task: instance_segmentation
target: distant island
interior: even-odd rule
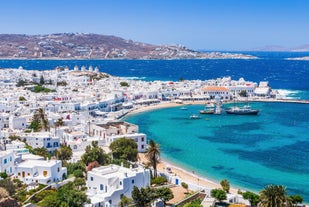
[[[309,62],[309,56],[306,56],[304,57],[289,58],[285,58],[288,60],[308,60]]]
[[[155,45],[127,40],[119,37],[113,36],[95,34],[73,33],[56,33],[58,34],[40,35],[3,34],[0,34],[0,58],[3,59],[254,59],[258,57],[249,55],[232,53],[212,52],[203,52],[192,50],[180,45]]]

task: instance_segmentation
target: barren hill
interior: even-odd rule
[[[0,58],[9,58],[50,59],[56,58],[63,59],[144,59],[171,59],[210,58],[252,58],[252,56],[238,54],[220,53],[204,53],[188,49],[183,46],[174,45],[170,46],[160,46],[142,43],[124,39],[119,37],[103,35],[93,34],[67,33],[58,33],[60,34],[40,35],[30,35],[8,34],[0,34]]]

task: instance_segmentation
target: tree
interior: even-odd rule
[[[46,131],[50,128],[49,127],[47,116],[43,108],[38,108],[40,109],[37,109],[33,116],[32,121],[29,127],[29,128],[34,130],[36,132],[42,130],[42,129]]]
[[[73,150],[69,147],[71,146],[66,146],[62,145],[58,150],[55,150],[55,154],[57,158],[58,159],[63,161],[66,160],[70,160],[73,154],[72,151]]]
[[[252,192],[248,191],[247,191],[243,193],[242,194],[244,199],[245,199],[249,200],[252,207],[256,207],[260,200],[260,199],[259,195],[256,194]]]
[[[123,195],[122,197],[121,195],[121,201],[120,199],[119,206],[121,207],[125,207],[131,205],[133,202],[133,200]]]
[[[303,202],[303,198],[299,195],[290,195],[289,197],[294,206],[298,206],[296,205],[299,204]]]
[[[146,153],[146,157],[151,165],[152,165],[154,172],[154,176],[156,179],[157,175],[157,163],[159,163],[159,158],[160,154],[159,145],[152,140],[150,140],[149,143],[148,148]]]
[[[28,148],[30,153],[34,153],[33,154],[41,156],[45,158],[50,158],[51,156],[48,151],[45,147],[41,147],[32,149],[28,144],[26,147],[27,148]]]
[[[287,206],[291,206],[291,202],[290,201],[286,195],[286,189],[284,186],[280,185],[267,185],[260,193],[260,201],[259,206],[262,207],[281,207],[286,205]]]
[[[202,200],[201,202],[201,199],[196,199],[191,202],[184,205],[183,207],[203,207],[201,204]]]
[[[4,188],[9,194],[9,195],[13,195],[15,193],[16,189],[16,187],[12,181],[8,178],[6,179],[0,180],[0,187]]]
[[[220,184],[223,190],[227,193],[229,193],[230,188],[230,184],[228,180],[226,179],[225,179],[221,181]]]
[[[87,165],[91,162],[96,161],[101,165],[107,164],[109,162],[109,158],[107,154],[103,151],[103,149],[98,146],[96,142],[92,142],[92,146],[87,146],[85,150],[85,153],[82,155],[81,160],[85,163],[83,164]]]
[[[184,182],[181,182],[181,186],[186,189],[186,190],[188,194],[188,184]]]
[[[9,175],[5,172],[0,172],[0,176],[2,179],[6,179],[8,176]]]
[[[134,186],[132,192],[131,196],[136,206],[141,207],[145,207],[149,205],[154,199],[155,198],[154,191],[154,190],[148,187],[147,188],[143,188],[139,189],[138,187]]]
[[[23,96],[19,96],[19,101],[27,101],[27,99]]]
[[[117,159],[128,160],[134,162],[138,159],[137,158],[138,150],[137,149],[138,147],[136,143],[133,139],[129,138],[121,138],[112,142],[109,147],[112,152],[113,158],[113,159]]]
[[[123,87],[129,87],[129,84],[126,82],[120,82],[120,86]]]
[[[165,206],[166,206],[166,202],[174,198],[173,192],[172,192],[170,188],[164,187],[160,188],[157,188],[155,191],[155,197],[161,199],[163,201],[164,205]]]
[[[45,81],[44,77],[43,76],[42,74],[40,77],[40,83],[39,81],[40,85],[44,85]]]
[[[242,97],[247,97],[247,92],[244,90],[243,90],[238,94]]]
[[[43,205],[39,205],[45,207],[49,206],[58,207],[79,207],[83,206],[87,203],[89,203],[89,201],[87,198],[87,196],[84,191],[78,189],[79,187],[73,184],[75,183],[72,182],[68,182],[70,183],[66,184],[53,194],[50,195],[44,198],[42,202]]]
[[[211,196],[220,202],[223,200],[225,200],[227,198],[226,193],[224,190],[220,189],[215,189],[211,190]]]

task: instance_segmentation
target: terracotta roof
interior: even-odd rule
[[[229,89],[225,87],[219,86],[207,86],[203,87],[203,90],[206,91],[229,91]]]

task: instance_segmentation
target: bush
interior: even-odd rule
[[[157,185],[162,185],[166,183],[167,182],[167,178],[162,176],[158,176],[160,177],[153,178],[151,181],[152,184]]]
[[[76,178],[83,178],[84,176],[83,171],[79,169],[78,169],[74,171],[73,174]]]

